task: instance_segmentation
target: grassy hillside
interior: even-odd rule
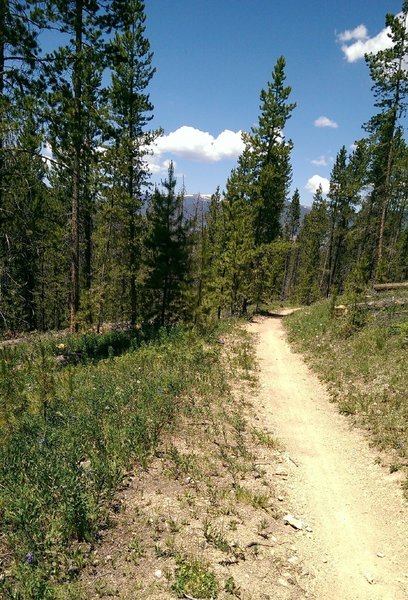
[[[334,307],[327,301],[322,301],[289,317],[286,321],[289,337],[297,349],[305,353],[310,364],[328,384],[334,399],[338,404],[340,412],[351,416],[359,424],[369,430],[376,445],[381,449],[390,450],[391,459],[384,459],[391,472],[406,468],[408,464],[408,402],[407,395],[408,323],[406,312],[399,306],[367,310],[359,306],[350,307],[339,316],[335,316]],[[408,492],[408,479],[404,485]]]
[[[222,347],[218,342],[219,330],[202,338],[193,331],[176,328],[169,332],[161,331],[154,342],[143,343],[138,339],[129,340],[127,334],[87,339],[78,337],[1,349],[0,362],[1,380],[0,399],[1,438],[0,445],[0,516],[1,524],[0,553],[1,557],[0,596],[7,598],[55,598],[59,584],[76,578],[92,545],[107,522],[108,511],[115,493],[129,468],[146,466],[156,449],[163,432],[176,423],[180,414],[194,406],[195,398],[225,394],[227,386],[220,357]],[[115,352],[121,352],[130,349],[125,355],[114,357]],[[58,359],[62,352],[64,361]]]

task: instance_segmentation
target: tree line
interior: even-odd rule
[[[183,208],[183,191],[178,192],[172,163],[160,188],[150,186],[147,159],[152,143],[161,132],[150,127],[153,108],[147,89],[154,74],[153,55],[145,31],[145,8],[142,0],[59,0],[55,2],[0,0],[0,329],[4,332],[100,326],[107,322],[168,324],[180,320],[199,322],[229,314],[240,314],[276,299],[310,303],[322,296],[341,293],[350,286],[390,280],[402,281],[408,277],[408,218],[407,183],[408,154],[404,131],[408,78],[406,69],[408,1],[404,1],[401,15],[385,17],[394,42],[393,47],[366,57],[373,84],[377,113],[363,126],[366,134],[350,152],[341,147],[334,163],[327,196],[317,189],[309,215],[300,223],[300,196],[297,189],[288,203],[292,174],[291,159],[292,141],[285,138],[285,126],[295,107],[286,81],[284,56],[278,58],[267,86],[260,93],[260,110],[257,125],[243,135],[244,150],[230,175],[224,192],[215,191],[205,213],[197,210],[194,218],[188,219]]]

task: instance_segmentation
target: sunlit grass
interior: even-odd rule
[[[180,413],[194,409],[192,398],[224,393],[227,385],[220,357],[222,349],[215,332],[205,338],[190,330],[176,328],[169,332],[162,330],[153,343],[138,342],[138,348],[118,357],[103,343],[109,359],[62,367],[55,359],[55,345],[41,345],[7,348],[0,357],[1,383],[0,499],[2,538],[2,554],[7,557],[6,568],[0,581],[0,596],[7,598],[54,598],[59,585],[74,580],[82,567],[90,546],[97,538],[101,527],[107,521],[109,504],[129,468],[147,466],[159,443],[163,429],[171,427]],[[87,350],[87,356],[98,354],[103,344],[94,339],[94,351]],[[132,557],[140,550],[132,548]]]
[[[383,449],[391,449],[401,459],[398,464],[408,465],[408,413],[407,390],[407,361],[408,355],[407,330],[408,324],[407,319],[391,310],[382,310],[377,316],[367,312],[359,327],[351,326],[350,314],[331,317],[330,302],[321,302],[313,306],[294,314],[285,320],[290,338],[297,349],[305,353],[308,361],[328,384],[341,412],[347,415],[352,415],[356,420],[370,431],[377,446]]]

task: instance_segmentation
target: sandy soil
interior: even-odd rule
[[[305,570],[313,575],[307,582],[308,593],[321,600],[408,600],[408,508],[401,491],[397,476],[388,474],[378,463],[378,454],[372,449],[361,431],[352,428],[349,420],[338,413],[324,387],[299,356],[291,350],[286,340],[281,318],[258,318],[247,328],[258,336],[257,352],[259,362],[260,394],[253,399],[254,407],[264,420],[263,426],[276,432],[285,445],[287,453],[288,479],[287,483],[292,513],[303,521],[303,527],[296,535],[297,548]]]

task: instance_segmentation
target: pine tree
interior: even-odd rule
[[[78,328],[78,312],[80,305],[81,241],[85,233],[85,285],[90,286],[91,238],[91,228],[92,210],[90,206],[92,193],[90,180],[92,169],[100,143],[103,120],[99,102],[104,97],[100,90],[104,63],[102,48],[102,31],[100,26],[99,3],[93,0],[59,0],[48,5],[48,16],[54,28],[64,35],[63,40],[68,39],[65,45],[57,48],[47,56],[48,65],[46,71],[48,90],[48,107],[49,135],[54,157],[65,170],[65,178],[69,180],[69,194],[71,199],[70,222],[70,245],[71,263],[70,286],[70,327],[72,332]]]
[[[403,281],[407,279],[408,267],[408,248],[407,244],[408,234],[408,188],[407,184],[408,176],[408,148],[404,139],[400,136],[395,141],[395,155],[393,173],[391,184],[391,191],[387,222],[387,244],[384,250],[384,278],[393,281]]]
[[[288,206],[285,214],[284,227],[284,235],[285,239],[293,241],[295,239],[299,229],[300,223],[300,197],[299,190],[296,188],[291,200]]]
[[[347,238],[353,224],[355,213],[354,208],[357,202],[357,193],[361,183],[360,179],[356,179],[355,162],[359,158],[357,153],[349,159],[344,145],[338,153],[331,174],[328,207],[329,232],[322,283],[322,290],[327,297],[334,285],[337,294],[343,290],[346,271],[346,261],[347,255],[346,250]]]
[[[205,224],[202,243],[203,247],[203,282],[200,307],[205,318],[210,318],[216,314],[218,320],[221,316],[221,309],[223,290],[223,279],[225,275],[225,264],[221,259],[225,249],[225,230],[223,224],[223,206],[221,196],[219,186],[211,197],[208,210],[205,216]],[[212,310],[216,307],[216,311]]]
[[[375,257],[371,257],[371,264],[370,275],[381,281],[384,275],[384,251],[386,236],[387,217],[391,196],[391,181],[395,155],[395,141],[398,134],[398,123],[406,108],[408,88],[408,76],[406,68],[406,61],[408,49],[408,0],[404,0],[401,14],[395,16],[390,14],[386,15],[386,24],[390,31],[390,36],[393,42],[392,47],[366,56],[366,60],[370,70],[370,74],[373,81],[373,89],[376,100],[375,104],[381,111],[368,122],[366,128],[372,137],[373,148],[372,183],[374,187],[372,198],[376,225],[375,237],[376,243]]]
[[[151,113],[153,108],[146,90],[156,70],[152,66],[152,55],[149,42],[145,35],[145,20],[144,3],[140,0],[113,0],[111,13],[107,18],[107,23],[114,31],[113,39],[106,46],[109,66],[111,70],[111,84],[108,91],[112,131],[107,156],[111,163],[112,184],[115,192],[115,202],[118,206],[117,216],[121,215],[121,221],[115,224],[126,242],[127,252],[120,257],[125,261],[127,272],[124,283],[129,296],[131,324],[135,324],[139,314],[137,280],[141,265],[142,237],[142,222],[141,209],[146,188],[150,175],[146,159],[150,146],[160,132],[145,130],[152,117]]]
[[[291,179],[290,153],[292,148],[292,142],[284,139],[284,128],[296,104],[288,102],[291,91],[291,86],[285,86],[285,59],[281,56],[277,61],[272,74],[272,80],[267,84],[267,88],[261,91],[260,98],[261,102],[258,126],[253,128],[244,138],[250,159],[251,177],[251,186],[250,193],[255,215],[255,246],[272,242],[280,233],[280,219],[286,200]]]
[[[185,309],[184,295],[188,284],[190,275],[189,268],[190,223],[184,219],[183,210],[183,194],[176,194],[176,187],[177,181],[174,174],[174,167],[171,161],[168,171],[167,179],[162,182],[165,192],[161,192],[156,188],[152,196],[148,212],[148,233],[146,241],[146,245],[148,252],[146,263],[148,274],[146,280],[146,291],[148,316],[162,326],[182,319]]]
[[[19,329],[36,327],[35,278],[40,240],[38,232],[41,228],[35,217],[41,207],[41,199],[45,189],[43,182],[45,168],[40,156],[41,140],[38,119],[38,95],[40,86],[36,72],[39,62],[40,49],[37,40],[39,29],[43,22],[43,15],[36,2],[19,2],[0,0],[0,299],[2,320],[5,328]]]
[[[309,304],[318,299],[321,293],[321,288],[320,284],[321,280],[324,257],[324,251],[327,241],[327,229],[328,225],[327,212],[327,202],[324,200],[321,185],[315,193],[311,211],[305,217],[298,237],[299,249],[295,290],[298,300],[303,303]]]
[[[283,236],[284,241],[286,241],[288,247],[285,253],[283,281],[281,292],[281,298],[285,299],[289,296],[294,274],[295,260],[297,251],[296,240],[300,224],[300,196],[299,191],[297,188],[294,193],[291,201],[287,208],[285,216]]]
[[[252,279],[252,268],[254,257],[253,228],[253,213],[248,194],[248,172],[244,153],[240,158],[238,167],[232,171],[227,182],[225,195],[222,201],[220,224],[222,228],[219,235],[222,246],[219,258],[220,264],[219,271],[221,275],[220,280],[220,303],[218,309],[219,316],[224,310],[232,315],[245,313],[251,291]]]
[[[271,285],[277,286],[276,278],[269,279],[269,266],[281,260],[281,247],[275,259],[269,245],[277,239],[281,232],[281,217],[286,201],[291,179],[290,155],[292,147],[291,141],[285,141],[284,128],[296,104],[288,101],[292,89],[285,85],[285,57],[279,57],[272,73],[272,79],[265,90],[261,90],[260,99],[260,114],[257,127],[253,127],[250,133],[242,135],[246,147],[238,162],[234,186],[239,185],[240,189],[235,195],[240,196],[240,203],[236,206],[244,213],[240,216],[246,222],[244,262],[240,256],[240,277],[236,279],[242,290],[246,289],[246,294],[242,298],[242,312],[246,311],[247,303],[252,302],[257,308],[272,294]],[[252,263],[245,265],[245,260],[250,256]],[[248,238],[249,233],[252,237],[252,243]],[[246,273],[247,280],[242,276]]]

